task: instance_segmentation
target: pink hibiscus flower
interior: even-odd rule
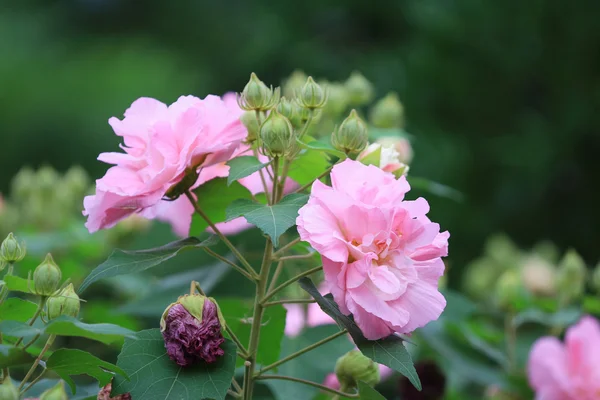
[[[439,225],[430,221],[426,216],[429,209],[428,203],[422,198],[412,201],[404,201],[404,195],[411,189],[404,176],[397,179],[392,175],[372,165],[366,166],[357,161],[347,160],[334,167],[331,173],[332,188],[319,181],[314,182],[309,202],[299,211],[297,222],[300,237],[322,255],[325,277],[328,287],[340,309],[346,315],[351,313],[366,338],[373,340],[388,336],[394,332],[408,333],[438,318],[445,307],[446,301],[438,289],[438,281],[444,271],[442,257],[447,255],[449,232],[440,233]]]

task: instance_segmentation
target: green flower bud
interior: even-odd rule
[[[556,292],[556,271],[554,267],[543,258],[535,254],[526,257],[522,266],[522,277],[524,286],[529,292],[535,296],[553,296]]]
[[[327,83],[325,86],[328,94],[327,101],[324,108],[324,112],[330,115],[334,116],[338,116],[345,112],[348,106],[348,94],[346,88],[343,84],[337,83]]]
[[[44,260],[34,271],[33,276],[34,289],[36,294],[44,296],[50,296],[56,291],[60,283],[62,276],[61,270],[54,261],[51,254],[49,252]]]
[[[246,143],[250,144],[254,143],[257,139],[259,134],[259,125],[255,111],[247,111],[242,114],[240,119],[243,124],[246,128],[248,133],[246,139]]]
[[[63,380],[61,380],[58,384],[42,393],[39,400],[68,400],[68,397],[66,393]]]
[[[497,282],[496,287],[495,300],[499,307],[503,309],[509,309],[518,301],[522,294],[524,289],[521,280],[521,276],[518,270],[508,270],[502,274]]]
[[[276,110],[273,110],[261,126],[260,133],[261,142],[264,154],[273,157],[279,157],[284,156],[294,149],[295,145],[295,138],[292,125],[289,120]]]
[[[37,187],[44,191],[53,192],[60,179],[60,177],[56,170],[50,166],[45,165],[38,169],[36,175]]]
[[[257,77],[256,73],[252,73],[249,81],[241,94],[238,98],[238,103],[241,108],[247,111],[266,111],[271,109],[278,103],[280,96],[280,89],[276,87],[275,91],[272,87],[268,87]]]
[[[29,197],[34,191],[36,186],[35,177],[35,172],[30,168],[26,167],[19,170],[19,171],[12,180],[11,185],[11,196],[14,200],[18,201],[22,201]]]
[[[296,102],[288,100],[284,97],[282,97],[277,107],[277,111],[282,115],[288,119],[294,128],[299,128],[302,123],[302,110]]]
[[[348,79],[345,84],[349,97],[349,101],[351,105],[356,106],[363,105],[369,103],[373,97],[374,91],[372,84],[360,73],[355,71],[351,75]]]
[[[63,178],[66,188],[69,193],[73,193],[78,196],[84,194],[88,189],[90,185],[89,177],[86,171],[82,167],[78,166],[72,166],[66,173]]]
[[[402,128],[404,124],[404,108],[399,99],[396,93],[392,93],[387,94],[387,95],[376,103],[371,110],[370,117],[371,123],[375,126],[379,128],[389,129],[394,128]]]
[[[80,309],[80,298],[75,292],[73,284],[69,284],[65,288],[49,297],[47,301],[47,315],[49,319],[55,319],[62,315],[65,315],[73,317],[77,317]]]
[[[350,114],[333,133],[331,139],[332,145],[337,149],[346,153],[346,154],[359,152],[365,149],[368,143],[368,128],[364,121],[360,118],[355,110],[352,110]]]
[[[4,263],[12,263],[22,261],[26,254],[26,247],[24,242],[19,243],[13,234],[14,233],[9,233],[9,234],[0,246],[0,260]]]
[[[307,75],[302,71],[296,69],[290,76],[283,84],[283,92],[284,96],[291,100],[294,99],[307,80]]]
[[[19,400],[19,393],[18,389],[14,385],[10,377],[5,377],[3,382],[0,385],[0,400]]]
[[[557,288],[564,305],[578,299],[584,294],[587,269],[585,263],[578,253],[575,250],[569,249],[559,264],[557,276]]]
[[[312,77],[309,77],[301,90],[297,96],[299,104],[306,108],[311,109],[322,108],[325,104],[327,100],[327,94],[323,88],[319,84],[314,81]]]
[[[373,386],[380,382],[381,377],[378,366],[374,361],[367,357],[357,350],[353,350],[338,359],[335,368],[335,372],[340,384],[342,391],[347,391],[356,387],[358,381],[362,381],[371,386]]]
[[[592,277],[592,287],[595,289],[596,293],[600,293],[600,262],[599,262],[594,269]]]

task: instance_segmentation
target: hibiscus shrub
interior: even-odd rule
[[[373,87],[357,72],[344,83],[320,82],[296,72],[279,88],[268,87],[254,73],[241,93],[206,97],[182,96],[170,106],[151,98],[139,98],[125,111],[123,119],[111,118],[109,124],[122,141],[121,152],[102,153],[98,159],[112,166],[95,184],[95,192],[84,199],[85,226],[90,233],[110,228],[127,233],[126,238],[142,236],[142,221],[155,219],[167,223],[178,240],[145,250],[116,250],[84,278],[74,268],[62,268],[49,256],[27,276],[24,245],[9,234],[0,251],[5,276],[0,287],[0,399],[17,399],[27,395],[47,399],[89,396],[89,387],[71,377],[84,374],[97,380],[92,399],[340,399],[344,398],[461,399],[528,399],[534,389],[539,399],[591,399],[599,393],[597,364],[600,327],[590,315],[568,330],[564,346],[556,337],[537,338],[548,334],[556,336],[582,316],[579,301],[585,294],[586,267],[573,250],[554,269],[547,246],[538,254],[521,255],[506,239],[494,239],[486,256],[470,265],[466,289],[478,302],[444,288],[450,234],[429,218],[429,203],[410,189],[457,201],[462,197],[450,188],[412,175],[410,137],[404,130],[404,110],[396,94],[390,93],[367,110],[373,99]],[[65,349],[69,336],[116,344],[119,352],[115,365],[79,349]],[[87,313],[106,296],[124,294],[128,302],[119,312],[148,318],[143,322],[120,318],[111,304]],[[129,243],[117,234],[79,249],[89,258],[105,255],[104,247]],[[71,227],[57,225],[54,217],[38,213],[66,238],[74,235]],[[73,252],[82,245],[76,240],[66,243],[44,244]],[[145,270],[161,271],[159,280],[149,278]],[[597,304],[589,301],[584,311],[598,312]],[[93,292],[108,281],[108,292]],[[40,248],[38,236],[27,238]],[[187,261],[194,269],[179,268]],[[90,300],[82,306],[80,296]]]

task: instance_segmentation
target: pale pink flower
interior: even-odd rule
[[[393,147],[397,153],[397,157],[399,161],[405,164],[410,164],[413,158],[413,152],[412,147],[409,140],[403,137],[393,136],[387,136],[385,137],[381,137],[376,141],[386,147]]]
[[[404,196],[411,188],[404,177],[397,178],[372,165],[366,166],[357,161],[347,160],[334,167],[331,173],[332,187],[315,180],[308,203],[299,212],[297,223],[300,237],[322,255],[326,283],[342,313],[348,315],[352,313],[357,324],[368,339],[379,339],[395,332],[408,333],[438,318],[445,307],[446,301],[438,289],[438,281],[444,272],[444,264],[441,258],[447,255],[448,232],[440,233],[439,225],[430,221],[426,216],[429,209],[428,203],[422,198],[412,201],[405,201]]]
[[[198,170],[227,160],[246,136],[246,130],[239,118],[241,111],[225,102],[219,97],[211,95],[202,100],[192,96],[183,96],[169,106],[150,98],[139,98],[126,110],[124,119],[111,118],[109,122],[116,134],[124,139],[123,153],[102,153],[98,159],[113,165],[104,177],[96,181],[96,194],[84,199],[84,215],[88,216],[86,226],[90,232],[111,227],[130,214],[137,213],[151,219],[165,212],[164,208],[170,209],[162,199],[170,188],[179,183],[189,170]],[[179,221],[174,227],[180,234],[187,223],[172,216],[172,221]]]
[[[567,330],[564,344],[554,337],[544,337],[537,340],[533,346],[529,356],[527,369],[530,384],[536,393],[535,400],[600,400],[600,323],[592,317],[585,316],[578,323]]]

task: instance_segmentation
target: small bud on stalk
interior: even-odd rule
[[[65,390],[63,381],[60,381],[58,384],[42,393],[39,400],[69,400]]]
[[[189,366],[201,361],[212,363],[225,354],[221,346],[225,342],[222,332],[226,324],[215,300],[201,295],[186,295],[179,298],[177,302],[170,305],[163,314],[160,324],[168,355],[177,364],[184,367]]]
[[[19,243],[13,234],[14,233],[9,233],[5,240],[4,240],[0,246],[0,260],[4,263],[13,263],[21,261],[25,257],[26,253],[26,247],[24,242]]]
[[[56,291],[60,283],[62,276],[61,270],[54,261],[51,254],[49,252],[44,260],[35,270],[33,274],[33,281],[35,293],[44,296],[50,296]]]
[[[360,73],[355,71],[351,75],[346,82],[345,85],[348,92],[349,96],[350,105],[354,106],[358,106],[366,104],[372,99],[374,94],[374,90],[372,84]]]
[[[276,110],[273,110],[261,126],[260,131],[261,144],[264,154],[273,157],[281,157],[286,155],[295,148],[295,138],[292,125],[289,120]]]
[[[559,264],[557,276],[557,288],[563,304],[567,304],[580,298],[584,294],[587,269],[584,261],[577,252],[573,250],[568,250]]]
[[[330,115],[334,116],[338,116],[345,112],[348,106],[348,94],[346,89],[344,85],[339,83],[327,83],[326,88],[328,96],[327,101],[324,108],[324,112]]]
[[[267,87],[265,83],[260,80],[255,73],[252,73],[249,81],[246,85],[243,91],[238,98],[238,104],[243,110],[250,111],[266,111],[275,107],[279,101],[280,95],[280,88],[275,89]]]
[[[596,293],[600,293],[600,263],[598,263],[594,269],[593,271],[592,278],[592,287],[595,289]]]
[[[314,81],[312,77],[309,77],[301,90],[298,94],[297,97],[299,104],[306,108],[311,109],[322,108],[327,101],[327,94],[323,88],[319,84]]]
[[[368,141],[368,128],[364,121],[360,118],[355,110],[352,110],[350,114],[333,133],[331,139],[332,144],[335,148],[348,154],[351,153],[358,153],[366,148]]]
[[[260,129],[256,114],[256,112],[252,111],[247,111],[242,114],[240,119],[243,124],[247,130],[247,136],[245,141],[247,144],[251,144],[255,142],[258,138]]]
[[[10,377],[4,377],[4,381],[0,385],[0,400],[19,400],[19,390],[14,385]]]
[[[379,128],[387,129],[396,128],[402,128],[404,124],[404,108],[396,93],[390,93],[375,104],[371,110],[370,119],[373,125]]]
[[[287,98],[291,100],[295,98],[298,92],[304,85],[308,77],[304,72],[299,70],[295,70],[283,83],[283,95],[287,97]]]
[[[340,383],[342,391],[347,391],[357,387],[358,381],[362,381],[371,386],[373,386],[380,382],[380,372],[378,366],[374,361],[367,357],[357,350],[353,350],[338,359],[335,368],[335,372]]]
[[[276,109],[282,115],[288,119],[292,125],[296,129],[300,127],[302,123],[302,111],[298,104],[283,97],[282,97]]]
[[[74,317],[78,316],[80,308],[80,301],[79,297],[74,290],[73,284],[70,284],[60,291],[52,295],[47,301],[47,314],[49,319],[53,319],[63,315]]]
[[[496,296],[495,296],[498,306],[504,309],[510,309],[521,296],[524,290],[524,288],[521,280],[521,276],[518,270],[508,270],[501,275],[496,286]]]

